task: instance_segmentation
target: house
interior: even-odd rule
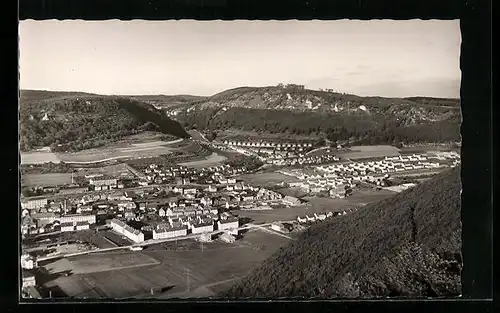
[[[77,231],[82,230],[88,230],[89,228],[89,223],[87,221],[83,221],[81,222],[77,222],[75,226],[75,227]]]
[[[285,232],[285,233],[289,232],[288,230],[283,224],[279,223],[272,223],[270,227],[273,230],[280,232]]]
[[[124,211],[124,218],[128,220],[130,220],[135,219],[136,215],[134,211],[129,209],[128,209]]]
[[[27,254],[22,254],[21,257],[21,268],[26,269],[32,269],[37,266],[36,261],[31,255]]]
[[[208,192],[214,193],[217,192],[217,187],[215,186],[210,185],[208,188]]]
[[[75,230],[74,223],[72,222],[64,222],[60,224],[61,230],[61,232],[70,232]]]
[[[195,188],[186,188],[185,190],[184,188],[183,194],[186,195],[191,194],[193,195],[197,193],[197,189]]]
[[[158,215],[161,217],[164,217],[166,214],[165,210],[162,208],[161,207],[158,211]]]
[[[299,199],[291,196],[285,196],[283,199],[283,203],[294,206],[296,205],[300,205],[300,203],[301,203]]]
[[[219,237],[221,241],[228,243],[234,243],[236,239],[235,238],[235,237],[227,232],[225,232]]]
[[[314,216],[316,220],[325,220],[327,218],[326,214],[322,213],[316,214],[318,213],[314,213]]]
[[[30,287],[35,287],[36,285],[36,281],[35,276],[32,272],[24,270],[22,272],[22,289],[24,289]]]

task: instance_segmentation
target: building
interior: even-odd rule
[[[117,181],[119,181],[115,178],[108,177],[102,176],[104,177],[98,177],[92,178],[89,180],[89,184],[95,186],[117,186]]]
[[[225,232],[220,236],[220,240],[227,243],[234,243],[236,239],[235,238],[234,236],[226,232]]]
[[[158,211],[158,215],[161,217],[164,217],[166,214],[165,210],[162,208],[161,207]]]
[[[231,217],[232,218],[222,219],[217,222],[218,230],[225,230],[234,229],[239,227],[239,222],[237,218]]]
[[[35,268],[37,265],[36,259],[34,259],[31,255],[27,254],[22,254],[21,257],[21,268],[30,270],[31,269]]]
[[[60,216],[59,220],[61,224],[69,222],[73,224],[80,222],[87,222],[90,224],[95,224],[96,222],[96,215],[90,214],[70,214],[66,215]]]
[[[65,223],[61,223],[60,228],[61,226],[61,232],[70,232],[75,230],[74,226],[74,222],[63,222]]]
[[[85,221],[81,222],[76,222],[76,223],[75,227],[77,231],[82,230],[88,230],[90,227],[89,223]]]
[[[27,287],[32,287],[36,286],[36,282],[35,275],[29,271],[23,270],[22,273],[22,289],[29,288]]]
[[[162,227],[157,229],[153,229],[153,238],[154,240],[161,239],[173,238],[187,235],[188,227],[189,226],[184,225],[180,225],[168,226],[166,225]]]
[[[36,222],[38,227],[43,227],[43,226],[54,222],[58,217],[55,213],[51,212],[43,212],[39,213],[35,213],[31,214],[31,216]]]
[[[189,225],[193,234],[199,234],[203,233],[212,232],[214,231],[214,225],[212,220],[208,219],[202,220],[203,219],[199,219],[189,223]]]
[[[300,205],[300,203],[301,203],[299,199],[291,196],[285,196],[282,201],[283,201],[283,203],[294,206],[295,205]]]
[[[21,207],[24,209],[32,210],[37,209],[44,207],[48,204],[48,200],[45,198],[41,199],[36,199],[24,201],[21,202]]]

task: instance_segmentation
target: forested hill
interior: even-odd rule
[[[37,91],[21,91],[20,104],[20,147],[23,152],[40,147],[49,146],[55,151],[75,151],[100,146],[126,136],[138,133],[142,131],[157,131],[173,137],[180,137],[185,138],[189,136],[179,123],[172,120],[161,111],[148,104],[128,98],[111,96],[103,96],[81,93],[65,93]]]
[[[391,144],[395,142],[411,143],[416,142],[447,142],[460,141],[461,108],[459,99],[444,99],[424,97],[396,98],[372,97],[363,97],[331,91],[308,90],[297,84],[287,86],[253,87],[242,87],[225,91],[208,98],[196,100],[186,105],[168,108],[165,112],[182,123],[184,127],[192,127],[200,129],[218,130],[230,128],[261,132],[322,136],[334,141],[351,139],[364,144]]]
[[[297,240],[279,250],[261,266],[220,296],[241,298],[296,297],[346,298],[458,296],[461,291],[461,250],[460,193],[461,187],[459,166],[440,174],[434,178],[386,200],[365,207],[348,215],[336,217],[328,221],[312,226]]]

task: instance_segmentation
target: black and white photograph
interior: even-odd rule
[[[286,20],[263,21],[183,20],[25,20],[19,21],[19,56],[20,246],[20,299],[113,299],[356,299],[458,299],[462,297],[461,146],[462,113],[460,95],[461,81],[460,58],[461,36],[459,20]]]

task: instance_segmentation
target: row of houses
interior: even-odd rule
[[[225,140],[222,142],[226,145],[240,147],[264,148],[312,148],[314,143],[308,142],[282,142],[262,141],[264,140],[257,141],[253,141],[229,140]]]
[[[357,210],[357,208],[349,208],[342,211],[334,213],[333,212],[319,213],[315,213],[312,215],[298,216],[296,220],[300,223],[305,223],[319,221],[323,221],[329,218],[345,215],[349,213],[353,212]]]

